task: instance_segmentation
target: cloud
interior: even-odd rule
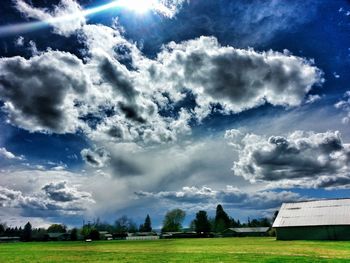
[[[311,104],[316,102],[322,99],[322,96],[315,94],[317,95],[310,95],[308,96],[306,102],[304,103],[308,104]]]
[[[342,123],[345,124],[349,124],[350,122],[350,91],[346,91],[344,95],[342,100],[341,100],[334,105],[335,107],[336,108],[341,110],[346,113],[346,116],[342,118]]]
[[[14,44],[15,42],[15,46],[21,47],[24,46],[24,37],[23,36],[19,36],[15,41]]]
[[[17,156],[12,153],[8,151],[7,150],[7,149],[3,147],[1,148],[0,149],[0,157],[7,159],[18,160],[24,160],[24,157],[22,156]]]
[[[192,127],[196,120],[200,122],[214,111],[229,114],[241,112],[267,103],[289,107],[300,105],[313,86],[322,83],[322,72],[309,60],[291,55],[287,52],[281,53],[272,51],[260,52],[221,46],[215,37],[204,37],[179,43],[171,43],[165,46],[155,59],[150,59],[143,55],[136,45],[126,40],[119,30],[100,25],[84,25],[79,32],[79,38],[86,48],[83,61],[71,53],[47,50],[27,59],[20,57],[0,58],[0,99],[5,103],[3,109],[7,112],[10,123],[32,132],[71,133],[82,131],[94,142],[134,142],[145,145],[172,142],[191,133]],[[125,51],[122,56],[120,49]]]
[[[189,0],[156,0],[158,1],[153,1],[154,5],[153,7],[154,11],[164,16],[169,18],[173,18],[181,8],[183,4],[183,3],[191,1]]]
[[[76,57],[69,53],[54,51],[47,51],[41,55],[33,57],[27,60],[21,57],[4,58],[0,58],[0,98],[4,103],[3,111],[6,111],[9,117],[9,122],[32,132],[36,131],[62,133],[75,132],[79,126],[79,113],[76,105],[85,93],[89,82],[83,68],[83,63]]]
[[[350,149],[350,145],[343,143],[340,133],[336,131],[330,131],[323,133],[296,131],[286,136],[274,136],[268,137],[251,134],[244,134],[237,130],[231,130],[226,132],[226,137],[230,143],[239,154],[238,160],[234,162],[232,170],[236,176],[241,176],[251,182],[275,182],[282,185],[302,185],[305,187],[327,187],[336,186],[342,184],[348,185],[348,180],[343,180],[349,178]]]
[[[225,205],[229,205],[232,207],[257,210],[271,209],[279,207],[284,202],[292,202],[299,201],[303,199],[299,194],[288,191],[283,191],[279,192],[269,191],[245,192],[235,187],[230,186],[226,186],[226,189],[220,190],[213,190],[212,188],[203,186],[202,188],[192,187],[184,187],[179,191],[164,191],[155,193],[153,192],[147,192],[139,191],[134,194],[139,198],[148,198],[158,200],[168,201],[176,203],[178,205],[182,203],[187,204],[193,204],[200,207],[203,204],[214,204],[221,203]]]
[[[56,33],[67,37],[74,33],[83,26],[86,22],[81,6],[74,0],[61,0],[58,5],[54,6],[52,10],[45,8],[38,8],[34,7],[23,0],[13,0],[18,11],[22,13],[25,17],[30,18],[46,21],[53,26],[55,34]],[[55,21],[55,18],[60,17],[67,17],[61,21]],[[74,17],[67,18],[74,13]]]
[[[101,168],[101,167],[105,166],[110,159],[110,155],[107,151],[102,148],[101,148],[94,150],[95,151],[88,149],[84,149],[81,151],[81,155],[84,161],[88,164],[93,167]]]
[[[186,90],[194,94],[197,106],[195,110],[200,118],[207,116],[215,105],[220,105],[225,113],[239,112],[259,106],[267,102],[273,105],[290,106],[300,105],[307,93],[311,90],[312,86],[322,83],[322,72],[314,66],[312,61],[291,55],[287,51],[283,53],[275,52],[271,50],[266,52],[257,52],[252,49],[242,50],[228,46],[224,47],[220,45],[215,37],[200,37],[200,38],[183,42],[178,44],[172,42],[165,46],[162,51],[149,69],[152,81],[162,92],[169,92],[172,98],[184,98],[175,94]]]
[[[66,182],[61,182],[57,183],[51,183],[42,187],[42,190],[44,190],[47,196],[51,199],[55,201],[62,202],[68,202],[87,198],[91,198],[91,194],[85,192],[81,192],[77,191],[78,190],[73,187],[68,187]]]
[[[46,216],[51,216],[59,214],[80,214],[87,209],[88,205],[95,202],[90,193],[78,191],[75,187],[68,187],[67,182],[59,182],[57,183],[51,183],[43,186],[41,192],[36,192],[26,195],[20,191],[0,186],[0,207],[6,208],[21,209],[23,213],[28,216],[34,216],[38,214],[44,215],[46,210]]]

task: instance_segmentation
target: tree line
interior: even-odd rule
[[[66,226],[62,224],[53,224],[47,228],[33,228],[29,221],[23,228],[11,227],[7,227],[6,224],[0,224],[0,237],[17,237],[24,241],[43,241],[52,240],[60,236],[61,240],[73,240],[86,239],[97,240],[101,239],[101,233],[109,233],[113,235],[113,238],[120,238],[124,237],[129,233],[150,233],[154,230],[152,227],[151,217],[147,214],[143,224],[137,226],[133,219],[125,215],[120,217],[112,224],[102,222],[98,219],[93,222],[83,223],[82,228],[75,228],[68,230]],[[161,232],[163,233],[170,232],[193,231],[200,235],[205,235],[211,233],[222,233],[227,229],[233,227],[270,227],[272,220],[267,218],[263,218],[250,220],[249,217],[247,222],[243,223],[231,217],[224,211],[223,207],[219,204],[216,208],[216,212],[214,217],[209,217],[206,211],[202,210],[197,212],[195,217],[191,222],[189,228],[183,228],[183,222],[186,216],[186,212],[180,209],[174,209],[167,212],[164,217]],[[277,214],[275,212],[274,218]],[[57,234],[62,234],[61,236]]]

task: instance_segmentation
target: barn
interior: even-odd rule
[[[277,240],[350,240],[350,199],[334,199],[330,200],[322,200],[291,203],[284,203],[281,207],[273,225],[276,230]]]

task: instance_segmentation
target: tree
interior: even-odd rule
[[[240,221],[239,220],[237,221],[233,218],[229,219],[231,220],[230,226],[233,227],[240,227]]]
[[[248,227],[271,227],[271,223],[269,219],[267,218],[262,218],[258,219],[254,219],[250,221],[250,218],[248,221]]]
[[[4,234],[7,227],[6,228],[6,224],[2,223],[0,223],[0,235],[3,235]]]
[[[42,228],[38,228],[36,229],[32,229],[32,240],[37,241],[47,241],[48,239],[48,235],[46,229]]]
[[[68,228],[64,225],[60,224],[53,224],[49,226],[47,230],[48,233],[66,233],[67,229]]]
[[[81,234],[84,238],[85,239],[90,238],[89,235],[90,237],[90,233],[92,230],[92,228],[90,223],[86,224],[84,224],[81,230]]]
[[[215,224],[215,231],[219,233],[221,233],[226,229],[230,227],[231,221],[229,217],[225,211],[224,210],[221,204],[219,204],[216,209]]]
[[[124,215],[116,220],[115,225],[115,231],[118,233],[127,233],[125,232],[135,233],[137,230],[137,226],[132,219]]]
[[[23,232],[22,240],[23,239],[25,241],[31,241],[32,237],[32,227],[29,221],[25,226]]]
[[[100,240],[100,234],[98,230],[96,229],[92,229],[90,232],[89,236],[88,237],[93,240]]]
[[[184,211],[180,209],[174,209],[168,212],[167,212],[163,221],[163,225],[162,232],[177,232],[181,230],[182,228],[182,223],[186,215],[185,211]]]
[[[194,219],[190,222],[189,229],[191,231],[195,231],[195,226],[196,228],[195,223],[195,219]]]
[[[73,228],[71,231],[70,236],[70,240],[72,241],[76,241],[78,238],[78,232],[77,228]]]
[[[147,213],[147,216],[146,216],[144,224],[140,225],[140,227],[139,231],[142,232],[150,232],[152,231],[151,220],[149,215]]]
[[[196,218],[194,221],[195,227],[195,231],[198,233],[209,233],[211,229],[211,226],[208,218],[207,213],[206,211],[200,211],[196,214]]]

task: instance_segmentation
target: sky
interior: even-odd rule
[[[343,0],[284,1],[280,0],[211,1],[195,0],[135,0],[131,1],[77,0],[3,0],[0,11],[0,221],[12,226],[18,226],[30,221],[35,227],[58,223],[74,226],[99,218],[110,223],[124,214],[141,224],[147,214],[151,216],[154,227],[160,227],[165,212],[176,207],[187,212],[185,225],[192,220],[196,212],[204,209],[213,217],[216,205],[221,203],[230,216],[245,222],[248,218],[271,217],[282,203],[324,198],[347,198],[350,194],[350,72],[350,2]]]

